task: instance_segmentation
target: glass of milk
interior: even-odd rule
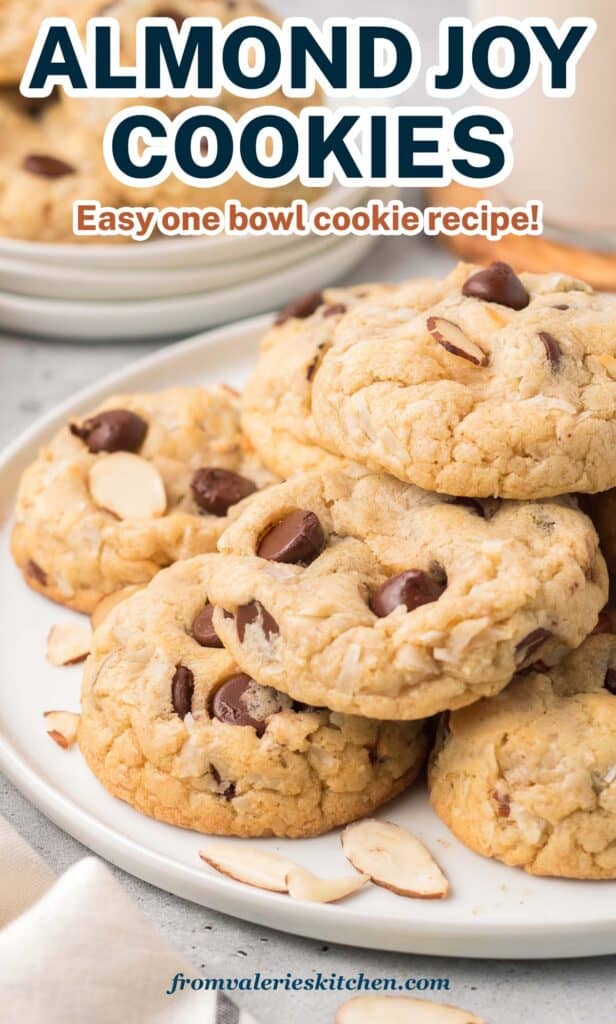
[[[616,250],[616,0],[471,0],[471,16],[473,21],[505,15],[513,18],[550,17],[559,25],[568,17],[587,16],[596,19],[597,31],[579,60],[576,77],[576,92],[572,97],[552,98],[543,95],[539,79],[522,95],[510,99],[500,98],[490,101],[511,119],[513,130],[514,166],[511,175],[498,189],[510,204],[536,199],[543,201],[545,233],[598,250]]]

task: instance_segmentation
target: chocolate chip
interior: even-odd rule
[[[200,154],[205,157],[207,157],[209,150],[209,145],[207,137],[202,137],[200,144]]]
[[[253,481],[227,469],[211,467],[203,467],[196,471],[192,480],[191,487],[194,498],[200,509],[207,513],[220,517],[225,516],[229,508],[255,492],[257,488]]]
[[[328,318],[332,316],[341,315],[345,314],[347,310],[347,305],[339,303],[326,307],[323,313],[323,318]]]
[[[76,169],[69,164],[52,156],[41,154],[30,154],[24,158],[22,166],[25,171],[38,176],[54,179],[62,177],[76,173]]]
[[[515,649],[516,661],[516,666],[520,668],[531,659],[552,635],[551,631],[541,628],[533,631],[524,638],[517,644]]]
[[[236,793],[236,787],[235,783],[230,783],[224,791],[223,795],[227,801],[231,801],[235,797]]]
[[[386,617],[402,604],[410,612],[422,605],[436,601],[444,591],[446,584],[435,579],[433,575],[421,570],[412,569],[394,576],[387,580],[373,595],[370,602],[370,609],[379,617]]]
[[[46,586],[48,581],[47,575],[44,571],[34,560],[30,559],[27,563],[26,568],[26,574],[30,577],[38,582],[42,586]]]
[[[564,311],[569,310],[570,306],[566,304],[558,304],[551,307],[557,310]]]
[[[246,703],[246,696],[250,686],[258,685],[247,675],[242,673],[231,677],[215,692],[212,704],[211,713],[213,717],[224,723],[236,726],[250,726],[255,729],[259,738],[265,732],[266,722],[255,718],[251,714]]]
[[[554,371],[558,369],[561,361],[562,351],[560,344],[554,336],[548,332],[539,332],[539,337],[545,348],[546,354],[551,367]]]
[[[497,805],[497,813],[499,817],[506,818],[510,816],[510,806],[509,797],[507,796],[501,797],[495,790],[493,797]]]
[[[178,665],[174,674],[172,682],[172,701],[173,707],[178,716],[182,719],[191,711],[194,688],[194,677],[192,671],[183,665]]]
[[[208,601],[195,618],[192,625],[192,634],[195,640],[200,646],[208,648],[223,648],[223,644],[219,638],[212,623],[212,619],[214,608]]]
[[[147,433],[148,425],[141,417],[130,411],[121,409],[117,409],[100,413],[85,421],[82,425],[70,424],[70,430],[73,435],[83,440],[91,453],[124,451],[129,452],[135,452],[139,450]]]
[[[311,316],[319,307],[323,302],[323,296],[321,292],[314,291],[296,300],[279,312],[274,322],[278,326],[283,324],[292,318],[305,319]]]
[[[605,676],[604,683],[605,688],[607,689],[609,693],[616,696],[616,669],[612,668],[608,668]]]
[[[261,603],[257,601],[251,601],[245,605],[238,607],[236,615],[236,626],[239,639],[243,644],[247,626],[251,625],[259,621],[261,625],[266,641],[272,637],[279,634],[279,628],[277,623],[273,617]]]
[[[322,551],[325,545],[325,535],[319,519],[312,511],[296,510],[286,516],[266,532],[258,544],[257,555],[268,560],[305,566],[314,561]]]
[[[463,285],[462,292],[466,297],[475,297],[484,301],[497,303],[519,311],[528,306],[531,297],[520,280],[508,264],[499,261],[493,263],[487,268],[472,275]]]

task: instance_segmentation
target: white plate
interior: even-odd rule
[[[285,304],[296,295],[321,287],[344,276],[363,258],[378,239],[371,236],[330,239],[327,247],[285,269],[213,292],[168,298],[152,298],[148,300],[116,302],[90,302],[43,299],[0,292],[0,329],[45,337],[84,341],[123,339],[140,340],[184,334],[236,318],[249,316]]]
[[[268,235],[242,236],[217,235],[210,237],[157,239],[140,243],[112,244],[60,244],[35,242],[0,237],[0,256],[50,265],[85,268],[137,269],[216,265],[233,260],[259,256],[263,253],[287,247],[298,240],[295,236]],[[364,187],[351,188],[337,185],[323,192],[311,205],[329,207],[341,205],[353,207],[361,204],[371,193]],[[207,205],[207,190],[202,204]]]
[[[213,265],[143,269],[82,268],[46,263],[32,264],[31,260],[0,257],[0,279],[4,291],[15,295],[73,301],[77,295],[80,301],[135,301],[152,297],[164,298],[207,293],[244,282],[297,264],[328,248],[336,240],[335,236],[311,236],[295,240],[296,243],[244,258]]]
[[[45,662],[45,638],[51,625],[72,615],[26,589],[9,555],[10,513],[18,477],[45,439],[73,414],[83,413],[111,392],[225,380],[240,386],[254,360],[259,339],[270,317],[235,325],[164,350],[116,374],[59,408],[12,445],[0,461],[0,645],[0,766],[30,800],[75,837],[122,868],[168,891],[237,917],[320,940],[405,952],[471,957],[542,958],[604,954],[616,952],[616,883],[572,882],[535,878],[478,857],[462,847],[432,813],[421,786],[383,811],[383,815],[411,828],[434,852],[450,879],[453,895],[444,901],[408,900],[373,886],[339,905],[298,904],[285,896],[260,892],[219,876],[202,865],[197,856],[203,837],[149,820],[108,795],[89,772],[76,749],[64,753],[44,735],[42,712],[53,707],[78,709],[80,669],[53,669]],[[279,852],[327,876],[349,872],[336,833],[313,840],[262,840],[261,847]]]

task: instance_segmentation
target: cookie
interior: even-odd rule
[[[0,154],[0,236],[40,242],[71,242],[78,239],[73,233],[73,203],[78,200],[97,199],[104,205],[122,205],[122,190],[105,166],[100,140],[63,116],[57,104],[45,105],[42,115],[37,117],[8,100],[0,98],[0,130],[3,139]],[[99,238],[81,237],[77,240],[100,242]]]
[[[103,137],[109,121],[116,112],[135,105],[135,97],[90,98],[70,97],[59,90],[55,101],[34,102],[32,109],[20,110],[20,120],[12,122],[0,104],[0,127],[4,129],[0,166],[0,236],[47,242],[113,244],[131,241],[127,236],[106,234],[99,236],[73,235],[73,204],[79,200],[97,200],[104,206],[118,207],[131,206],[185,206],[201,208],[205,205],[221,209],[232,198],[246,207],[288,205],[293,199],[317,195],[316,189],[305,189],[297,179],[274,189],[248,182],[237,175],[218,186],[195,188],[172,176],[154,187],[132,188],[117,181],[106,167],[103,155]],[[101,14],[116,18],[120,27],[122,59],[126,65],[134,64],[137,22],[143,17],[168,16],[180,24],[187,17],[216,17],[224,24],[242,17],[275,18],[257,0],[173,0],[167,4],[156,0],[118,0],[114,3],[88,2],[87,8],[79,14],[78,25],[83,34],[88,17]],[[315,97],[306,99],[288,98],[280,90],[271,96],[258,98],[237,97],[227,92],[207,102],[237,119],[256,106],[278,105],[298,115]],[[162,97],[140,101],[140,105],[156,107],[172,118],[187,108],[203,106],[202,100],[194,97],[176,98]],[[15,28],[10,34],[12,40],[23,20],[33,35],[41,20],[28,4],[15,19]],[[207,140],[203,140],[202,153],[207,156]],[[0,28],[0,44],[7,32]]]
[[[586,497],[584,501],[584,505],[593,521],[599,535],[601,547],[611,574],[616,575],[616,487],[606,492]]]
[[[518,676],[502,694],[451,714],[442,729],[430,768],[431,801],[437,813],[462,842],[480,854],[522,868],[532,874],[585,879],[616,879],[616,635],[598,635],[590,638],[558,666]]]
[[[273,478],[258,462],[240,428],[237,396],[223,388],[210,392],[196,388],[176,388],[156,393],[113,396],[92,413],[65,425],[24,474],[19,489],[12,543],[13,554],[28,584],[48,597],[79,611],[90,612],[103,596],[130,584],[147,582],[160,569],[180,559],[216,549],[216,543],[237,503]]]
[[[616,299],[593,291],[584,283],[559,274],[516,276],[506,264],[497,263],[486,269],[460,264],[445,281],[413,281],[349,311],[336,325],[333,343],[324,355],[312,379],[312,412],[320,441],[331,451],[430,490],[462,496],[533,499],[571,492],[598,492],[616,485]]]
[[[300,471],[335,468],[342,460],[325,450],[319,444],[311,407],[312,382],[322,357],[332,342],[336,327],[342,316],[366,299],[387,293],[387,285],[363,285],[354,287],[329,289],[304,295],[281,310],[261,343],[259,360],[244,389],[242,400],[242,423],[265,464],[277,474],[286,478]]]
[[[208,833],[244,836],[313,836],[365,815],[409,786],[422,765],[427,747],[425,723],[378,722],[299,704],[280,692],[259,685],[240,671],[213,632],[208,597],[208,577],[217,555],[206,555],[177,564],[159,574],[151,584],[117,608],[94,634],[92,653],[85,668],[78,742],[88,763],[105,787],[140,811],[162,821]]]
[[[351,466],[341,470],[297,476],[256,496],[222,535],[218,549],[226,555],[214,567],[210,582],[215,628],[242,669],[261,683],[288,692],[293,698],[347,713],[394,719],[423,718],[447,708],[459,707],[503,689],[519,667],[579,645],[592,630],[607,597],[607,573],[592,524],[570,498],[528,504],[496,500],[464,502],[429,493],[386,476]]]

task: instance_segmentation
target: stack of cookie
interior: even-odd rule
[[[187,17],[213,17],[225,24],[242,17],[278,19],[257,0],[81,0],[2,0],[0,16],[0,236],[44,242],[78,242],[93,236],[76,236],[73,232],[73,202],[96,198],[102,206],[204,206],[204,190],[188,186],[173,176],[158,186],[144,189],[127,187],[113,178],[104,161],[102,143],[106,126],[118,109],[135,105],[135,98],[80,99],[66,96],[63,91],[47,100],[25,102],[18,87],[43,19],[49,16],[71,17],[84,37],[88,19],[99,16],[112,17],[119,22],[123,64],[129,67],[135,64],[136,25],[143,17],[167,17],[180,26]],[[293,199],[310,194],[296,180],[273,190],[248,183],[236,175],[229,182],[207,189],[207,205],[222,208],[231,197],[247,207],[285,205]],[[311,99],[294,100],[279,92],[269,98],[241,98],[224,92],[215,102],[235,119],[258,104],[271,103],[298,113]],[[173,117],[187,107],[203,105],[198,98],[164,98],[141,100]],[[106,240],[114,242],[125,240],[126,236],[106,235]],[[207,141],[202,140],[202,154],[207,157]]]
[[[404,789],[418,775],[439,715],[429,780],[435,809],[467,846],[533,872],[581,877],[616,878],[616,641],[607,612],[608,574],[595,529],[574,493],[602,492],[616,483],[616,303],[571,278],[516,274],[500,263],[485,270],[461,265],[445,280],[340,289],[306,297],[279,315],[264,340],[258,364],[243,394],[240,431],[236,403],[224,430],[203,409],[182,432],[188,402],[182,392],[110,400],[103,412],[68,426],[25,476],[19,502],[14,550],[30,584],[76,607],[93,608],[96,598],[130,585],[104,604],[85,671],[79,740],[88,763],[111,792],[156,818],[207,832],[240,835],[313,835],[365,815]]]

